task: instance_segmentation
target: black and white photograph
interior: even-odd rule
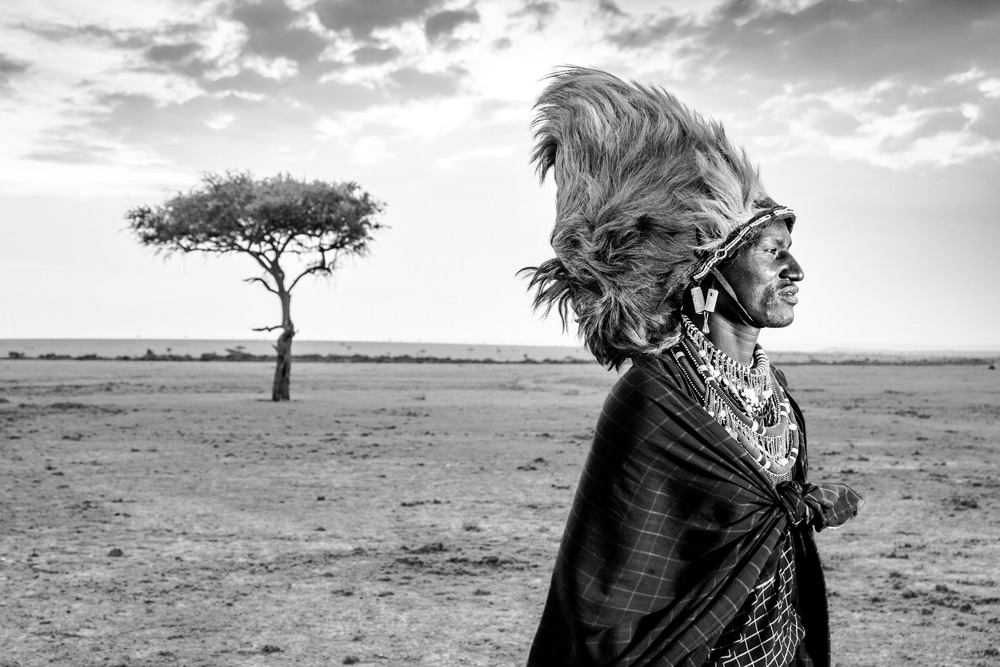
[[[989,0],[4,0],[0,14],[0,667],[998,667],[1000,660],[1000,2]]]

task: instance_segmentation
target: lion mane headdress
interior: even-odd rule
[[[554,73],[535,106],[535,146],[531,157],[541,181],[552,169],[557,187],[555,225],[550,239],[556,257],[524,270],[531,276],[528,290],[535,289],[534,306],[549,312],[555,305],[566,328],[571,307],[586,346],[601,364],[617,367],[635,354],[657,355],[678,342],[684,291],[697,284],[753,236],[754,231],[781,218],[791,227],[795,213],[772,202],[744,151],[730,143],[720,123],[708,121],[662,89],[627,82],[600,70],[568,66]]]

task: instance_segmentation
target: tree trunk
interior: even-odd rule
[[[289,329],[283,331],[279,337],[275,347],[277,352],[277,360],[272,391],[272,401],[279,401],[290,400],[290,375],[292,359],[292,339],[294,335],[294,330]]]
[[[290,316],[290,293],[281,290],[279,294],[282,306],[282,331],[275,346],[277,357],[276,366],[272,390],[272,401],[276,402],[290,400],[290,375],[292,359],[292,342],[295,332]]]

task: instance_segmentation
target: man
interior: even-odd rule
[[[803,270],[790,252],[794,212],[771,201],[744,152],[731,145],[719,124],[707,122],[664,91],[624,82],[602,71],[570,68],[557,72],[537,103],[535,162],[542,177],[552,168],[557,186],[557,211],[552,243],[556,256],[531,271],[536,307],[557,308],[566,323],[571,307],[585,343],[601,363],[615,368],[632,361],[604,405],[563,538],[544,612],[528,659],[529,667],[613,665],[755,667],[830,666],[826,589],[812,533],[854,517],[863,501],[846,486],[808,483],[804,419],[787,392],[785,380],[756,343],[761,328],[790,325]]]

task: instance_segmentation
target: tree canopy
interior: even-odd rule
[[[298,180],[286,174],[256,180],[249,172],[227,172],[223,174],[206,173],[199,185],[187,193],[179,193],[157,206],[138,206],[125,213],[130,229],[141,243],[168,254],[198,252],[220,254],[243,253],[252,257],[263,270],[261,275],[248,278],[248,282],[259,283],[280,298],[283,319],[279,325],[262,327],[256,330],[283,329],[277,345],[278,359],[273,400],[287,400],[291,353],[291,340],[295,333],[290,314],[291,291],[307,274],[331,275],[344,255],[366,255],[374,232],[384,227],[377,219],[385,206],[353,182],[334,183]],[[296,267],[291,275],[285,274],[289,264],[289,256]]]
[[[302,277],[310,273],[331,273],[336,267],[336,261],[343,254],[365,255],[374,232],[383,226],[375,219],[384,206],[353,182],[331,183],[320,181],[304,182],[285,174],[257,180],[248,172],[228,172],[222,175],[210,173],[203,175],[201,186],[185,194],[180,193],[158,206],[141,206],[131,209],[126,216],[140,243],[168,252],[247,253],[254,257],[269,275],[273,272],[268,260],[287,254],[312,256],[314,260],[288,285],[288,290]],[[274,292],[277,285],[267,285]]]

